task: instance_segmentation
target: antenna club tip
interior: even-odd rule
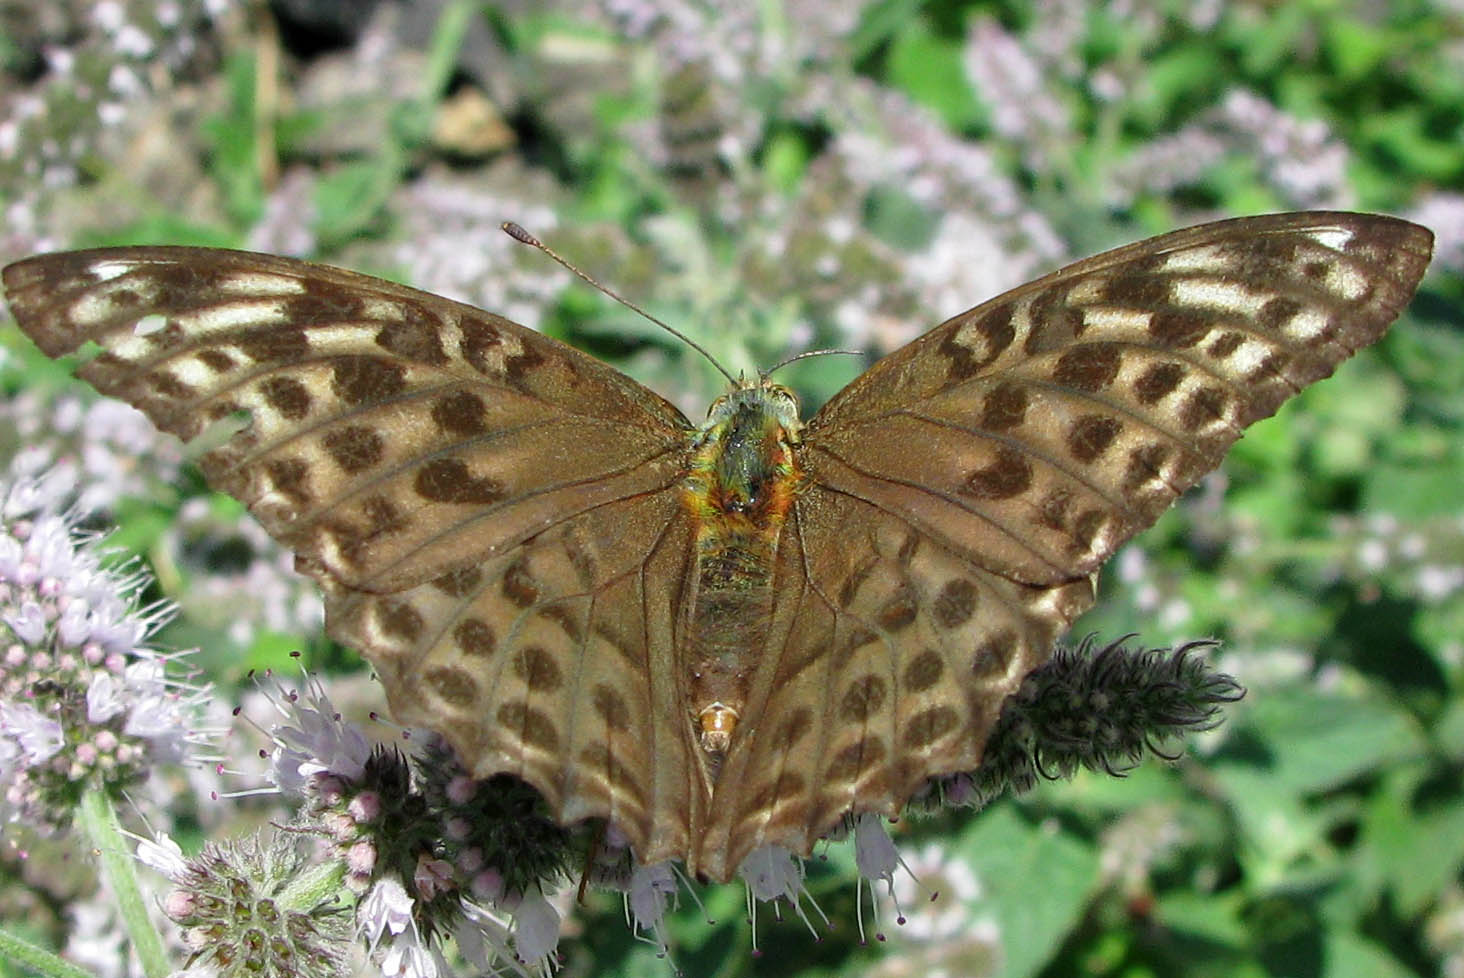
[[[506,221],[501,224],[501,229],[517,240],[530,246],[541,247],[540,241],[520,225],[511,221]]]

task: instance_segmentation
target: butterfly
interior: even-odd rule
[[[695,425],[666,400],[594,358],[494,314],[388,282],[304,261],[208,248],[124,247],[35,256],[3,270],[14,318],[49,356],[96,348],[78,375],[186,440],[243,413],[250,422],[200,459],[210,483],[240,499],[324,589],[329,633],[373,662],[398,721],[439,730],[477,777],[509,772],[537,787],[561,823],[607,819],[646,865],[676,859],[699,878],[727,881],[760,846],[804,853],[848,813],[895,814],[930,779],[976,768],[1003,703],[1093,598],[1098,568],[1217,464],[1244,428],[1378,338],[1409,301],[1432,254],[1431,232],[1393,217],[1311,211],[1223,221],[1156,237],[1081,261],[958,315],[880,360],[804,421],[792,391],[763,377],[738,383]]]

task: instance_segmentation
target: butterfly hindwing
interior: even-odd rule
[[[470,771],[480,776],[512,773],[537,786],[563,825],[596,815],[612,821],[640,855],[654,862],[687,854],[704,800],[695,766],[671,625],[683,598],[679,583],[686,580],[692,533],[676,491],[663,491],[574,515],[504,554],[398,593],[376,594],[326,586],[327,616],[333,638],[367,652],[380,676],[397,720],[445,732]]]
[[[747,713],[762,718],[735,743],[718,787],[704,859],[730,872],[752,848],[773,843],[803,853],[846,812],[868,810],[895,817],[914,790],[934,775],[974,769],[1002,703],[1033,667],[1045,659],[1061,627],[1092,602],[1092,579],[1082,576],[1055,586],[1029,586],[1002,578],[953,553],[905,519],[848,494],[815,485],[802,492],[780,539],[771,643],[753,686]]]

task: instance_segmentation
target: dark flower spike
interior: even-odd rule
[[[1219,645],[1214,639],[1185,643],[1174,650],[1129,648],[1130,634],[1095,651],[1091,636],[1076,647],[1059,647],[1049,662],[1032,672],[1005,705],[980,766],[972,772],[936,779],[910,806],[916,810],[958,805],[982,806],[1004,792],[1023,793],[1039,781],[1071,777],[1081,767],[1121,778],[1149,753],[1171,762],[1182,756],[1182,737],[1215,728],[1223,720],[1222,705],[1240,700],[1246,692],[1233,677],[1213,669],[1201,654]]]

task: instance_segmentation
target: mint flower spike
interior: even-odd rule
[[[117,802],[124,790],[145,782],[152,768],[161,763],[202,764],[202,750],[218,733],[201,725],[211,688],[185,681],[173,666],[183,656],[160,653],[144,644],[173,614],[170,604],[142,605],[139,599],[151,579],[134,565],[105,567],[101,535],[77,531],[78,511],[56,512],[49,507],[73,494],[54,477],[0,483],[0,777],[5,785],[0,815],[54,830],[70,825],[84,791],[95,787]]]
[[[1191,641],[1174,650],[1129,648],[1130,634],[1095,651],[1091,636],[1076,647],[1060,646],[1048,662],[1032,672],[1006,704],[977,770],[933,780],[909,805],[915,811],[946,806],[982,806],[1006,791],[1025,793],[1039,781],[1072,777],[1080,767],[1121,777],[1150,754],[1171,762],[1181,757],[1183,736],[1213,729],[1223,721],[1223,706],[1240,700],[1246,692],[1234,678],[1210,667],[1201,654],[1219,646],[1216,640]]]

